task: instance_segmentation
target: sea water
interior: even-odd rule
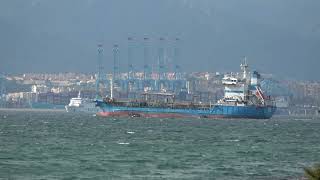
[[[320,162],[320,118],[305,117],[275,117],[269,120],[231,119],[165,119],[123,118],[101,118],[86,114],[69,114],[62,112],[40,111],[16,111],[0,110],[0,179],[301,179],[303,175],[303,168]]]

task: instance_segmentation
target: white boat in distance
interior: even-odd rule
[[[97,105],[96,104],[94,100],[86,98],[81,98],[81,92],[79,91],[78,97],[69,99],[71,100],[69,104],[65,106],[66,111],[69,112],[77,112],[90,113],[95,114],[100,111],[100,108],[95,106]]]

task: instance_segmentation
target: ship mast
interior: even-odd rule
[[[249,88],[251,77],[250,79],[249,72],[249,65],[248,65],[246,56],[245,55],[243,61],[240,66],[242,71],[243,71],[243,75],[244,89],[244,100],[246,101],[248,98],[249,92]]]
[[[247,60],[246,56],[245,56],[243,61],[240,66],[242,71],[243,71],[243,79],[247,80],[248,74],[248,67]]]
[[[111,81],[110,84],[110,98],[113,99],[113,77],[109,80]]]

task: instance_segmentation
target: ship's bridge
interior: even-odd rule
[[[222,84],[225,85],[236,85],[238,83],[238,79],[234,77],[228,76],[224,77],[222,80]]]
[[[70,101],[69,106],[73,106],[78,107],[82,104],[82,98],[76,97],[78,98],[71,98]]]
[[[246,86],[243,80],[239,74],[228,74],[227,76],[226,74],[222,80],[222,84],[225,86],[224,91],[224,99],[228,101],[231,100],[236,100],[241,101],[245,99]]]

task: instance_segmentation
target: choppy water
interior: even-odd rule
[[[141,119],[137,118],[129,119],[111,119],[95,117],[88,115],[72,115],[60,112],[38,112],[0,111],[0,179],[300,179],[303,175],[303,167],[308,166],[320,161],[320,119],[296,118],[286,118],[267,120],[219,120],[197,119]]]

